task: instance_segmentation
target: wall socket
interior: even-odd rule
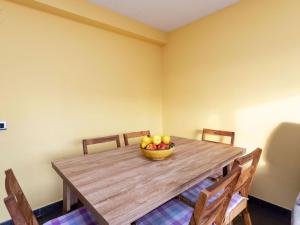
[[[2,130],[6,130],[7,128],[6,122],[4,121],[0,121],[0,132]]]

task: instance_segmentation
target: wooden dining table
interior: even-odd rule
[[[79,199],[92,214],[100,225],[128,225],[159,206],[177,196],[186,190],[230,163],[245,152],[244,148],[235,147],[228,145],[202,141],[178,137],[172,137],[172,140],[176,145],[173,155],[166,159],[161,161],[153,161],[144,157],[141,152],[138,144],[132,145],[94,154],[80,156],[59,160],[53,161],[52,165],[55,170],[63,180],[63,192],[64,212],[69,211],[72,203]]]

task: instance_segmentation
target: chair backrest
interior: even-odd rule
[[[111,136],[99,137],[97,138],[85,139],[82,141],[83,147],[83,152],[84,154],[88,154],[88,150],[87,146],[90,145],[98,144],[103,143],[114,141],[115,141],[118,148],[121,147],[120,142],[120,140],[119,135],[113,135]]]
[[[240,192],[240,194],[244,197],[248,197],[253,180],[258,164],[262,151],[262,149],[258,148],[257,149],[250,153],[237,159],[234,161],[232,169],[240,168],[241,166],[242,170],[242,171],[238,182],[236,188],[235,192]]]
[[[151,136],[151,135],[149,130],[145,131],[143,131],[133,132],[125,133],[123,134],[124,140],[125,145],[127,146],[129,145],[129,141],[127,141],[131,138],[133,138],[145,136]]]
[[[10,170],[5,171],[6,178],[5,179],[5,186],[8,197],[4,198],[4,202],[9,213],[13,221],[14,225],[38,225],[37,219],[36,218],[23,192],[11,168]]]
[[[235,133],[235,132],[230,131],[226,131],[218,130],[208,129],[204,128],[202,134],[202,141],[207,141],[211,142],[220,143],[220,142],[211,141],[206,139],[206,135],[215,135],[220,136],[229,137],[231,138],[230,143],[230,145],[234,145]]]
[[[213,224],[218,225],[222,225],[224,221],[226,211],[229,204],[237,183],[241,172],[241,168],[236,168],[230,172],[227,176],[210,187],[202,191],[197,202],[195,206],[194,212],[189,225],[209,225]]]

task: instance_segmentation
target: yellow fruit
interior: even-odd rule
[[[144,142],[141,143],[141,148],[145,149],[146,148],[148,144]]]
[[[166,135],[162,137],[162,142],[165,144],[169,144],[171,139],[170,136],[166,136]]]
[[[154,136],[153,136],[152,140],[155,145],[159,145],[161,142],[161,136],[156,135]]]
[[[142,143],[145,143],[147,145],[152,143],[152,138],[147,136],[143,136],[142,139]]]

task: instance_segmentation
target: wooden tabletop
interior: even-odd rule
[[[173,155],[167,159],[162,161],[152,161],[144,157],[139,149],[139,145],[133,145],[99,153],[55,161],[52,163],[53,167],[71,189],[98,220],[99,224],[120,225],[129,224],[162,204],[178,195],[206,177],[213,174],[217,170],[230,163],[236,158],[244,153],[245,149],[232,146],[176,137],[171,138],[176,145],[175,150]]]

